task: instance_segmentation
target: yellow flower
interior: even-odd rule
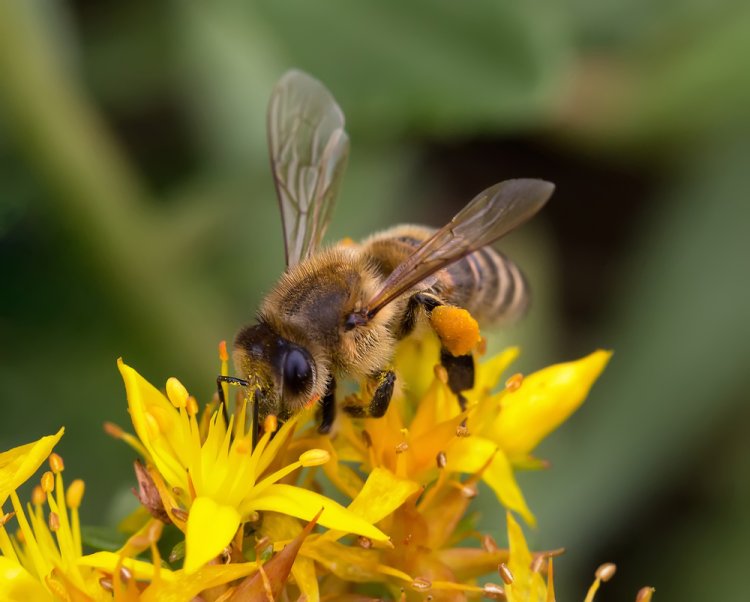
[[[323,507],[318,523],[323,526],[381,541],[387,540],[387,536],[369,522],[330,499],[312,491],[278,482],[300,467],[318,465],[328,461],[330,455],[321,449],[304,450],[295,461],[270,472],[272,463],[282,455],[294,431],[299,415],[285,423],[272,439],[274,426],[271,422],[253,450],[251,430],[245,430],[245,404],[226,422],[221,411],[214,411],[203,430],[197,418],[197,404],[177,379],[169,379],[165,396],[133,369],[119,360],[118,364],[125,383],[132,422],[152,469],[150,471],[167,513],[175,524],[185,532],[186,543],[185,572],[192,573],[220,554],[231,541],[241,523],[257,515],[258,511],[273,511],[309,520]]]

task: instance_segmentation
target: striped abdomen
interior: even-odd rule
[[[514,263],[490,247],[483,247],[437,273],[426,282],[428,288],[447,303],[467,309],[477,320],[486,325],[491,324],[511,323],[523,315],[529,304],[529,289],[526,279]],[[380,265],[381,270],[386,276],[418,246],[435,231],[427,227],[402,225],[373,236],[363,243],[369,253]]]

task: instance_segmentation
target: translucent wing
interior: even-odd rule
[[[379,291],[371,300],[367,308],[367,316],[371,317],[396,298],[434,273],[484,246],[490,244],[530,219],[548,200],[554,189],[554,185],[548,182],[532,179],[515,179],[501,182],[485,190],[477,196],[446,225],[421,244],[415,251],[390,274]]]
[[[292,70],[283,75],[273,90],[268,109],[268,135],[272,169],[282,216],[287,266],[291,266],[315,252],[320,244],[329,221],[336,194],[340,185],[348,155],[349,142],[344,127],[344,115],[331,94],[319,81],[300,71]]]

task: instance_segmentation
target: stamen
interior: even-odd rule
[[[83,480],[79,479],[75,479],[69,486],[66,493],[66,502],[69,508],[74,509],[79,508],[85,491],[85,485]]]
[[[41,486],[37,484],[33,489],[31,498],[32,502],[35,506],[39,506],[43,505],[46,501],[46,495]]]
[[[447,464],[447,459],[446,455],[444,451],[439,451],[436,457],[436,463],[438,468],[441,469],[445,468]]]
[[[543,555],[538,555],[533,558],[530,568],[532,573],[537,573],[541,572],[547,560],[547,557]]]
[[[221,340],[218,347],[219,351],[219,358],[221,362],[228,362],[229,356],[227,350],[227,345],[226,340]]]
[[[45,494],[51,493],[54,489],[54,483],[55,481],[53,473],[48,471],[42,475],[41,482],[41,487]]]
[[[656,589],[650,586],[646,586],[641,588],[638,593],[636,597],[636,602],[651,602],[652,597]]]
[[[112,437],[116,439],[121,439],[124,433],[122,428],[118,425],[114,423],[106,421],[103,426],[105,433]]]
[[[408,443],[404,441],[400,443],[395,446],[395,450],[396,454],[400,454],[406,452],[409,448],[409,447]]]
[[[464,438],[469,436],[470,434],[469,430],[465,423],[460,423],[456,428],[456,436],[460,438]]]
[[[99,578],[99,584],[105,591],[112,592],[114,591],[114,588],[112,578],[108,576]]]
[[[331,457],[328,451],[321,449],[311,449],[302,453],[299,457],[299,461],[303,467],[307,467],[318,466],[327,463]]]
[[[199,404],[193,395],[188,397],[186,404],[186,409],[188,416],[192,418],[192,417],[196,416],[199,412]]]
[[[48,519],[49,528],[51,532],[57,532],[60,526],[60,522],[59,515],[55,512],[50,512]]]
[[[609,581],[614,575],[617,567],[614,563],[606,563],[598,567],[594,575],[603,582]]]
[[[64,470],[64,463],[62,458],[58,453],[52,452],[49,457],[49,462],[50,468],[54,474],[58,474]]]
[[[127,567],[123,566],[121,566],[119,570],[121,580],[125,583],[131,580],[132,578],[132,572]]]
[[[419,591],[423,592],[431,590],[432,585],[431,581],[421,577],[417,577],[411,582],[411,586],[415,591]]]
[[[1,517],[0,518],[0,527],[4,527],[15,515],[15,512],[11,511],[12,512],[7,513]]]
[[[513,583],[514,578],[512,573],[508,567],[505,563],[500,563],[498,566],[498,572],[503,581],[507,586]]]
[[[498,552],[499,548],[495,540],[492,536],[488,534],[484,534],[481,539],[481,543],[482,547],[486,552],[493,553]]]
[[[358,536],[357,540],[357,544],[362,548],[365,549],[369,549],[373,546],[372,540],[364,536]]]
[[[265,433],[273,433],[277,431],[278,425],[278,420],[275,415],[269,414],[264,420],[263,429]]]
[[[181,522],[186,522],[189,515],[188,511],[178,507],[172,507],[171,510],[171,514]]]
[[[492,583],[486,583],[483,588],[483,596],[492,599],[505,599],[505,594],[504,590],[500,585]]]
[[[185,408],[187,404],[187,400],[189,397],[189,393],[182,383],[176,377],[170,377],[166,383],[166,389],[167,397],[175,408]]]
[[[515,373],[507,379],[505,383],[505,387],[508,392],[512,392],[516,391],[520,388],[522,384],[524,379],[523,374],[519,373]]]
[[[244,437],[235,440],[233,446],[233,451],[240,454],[248,454],[252,452],[252,442],[250,438],[246,437]]]
[[[439,380],[444,384],[448,384],[448,373],[446,368],[440,364],[436,364],[434,367],[434,371],[435,377]]]

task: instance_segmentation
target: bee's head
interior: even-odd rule
[[[292,342],[275,333],[266,323],[261,323],[243,328],[236,337],[234,343],[234,360],[236,368],[242,378],[246,379],[254,389],[260,420],[271,414],[284,421],[303,408],[311,399],[316,386],[317,369],[311,354],[303,347]]]

